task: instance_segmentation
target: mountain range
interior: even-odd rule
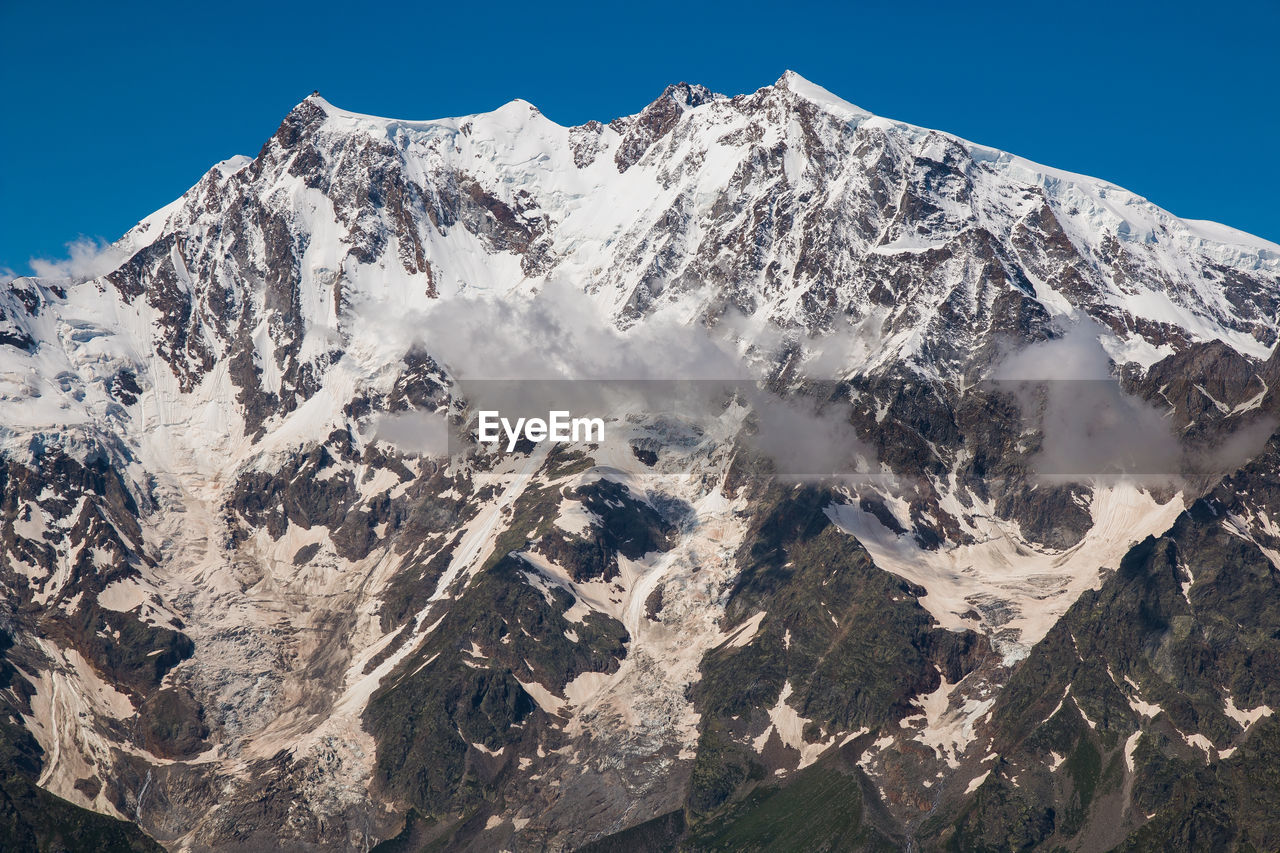
[[[519,99],[483,115],[407,122],[343,112],[314,93],[290,112],[256,156],[228,159],[102,252],[88,276],[13,279],[0,292],[0,829],[14,850],[1275,850],[1280,842],[1280,354],[1280,246],[1214,223],[1180,219],[1125,189],[864,111],[789,71],[773,85],[735,98],[679,83],[634,116],[564,128]],[[694,418],[672,411],[612,412],[609,442],[520,444],[512,454],[426,440],[436,426],[463,425],[489,387],[512,380],[546,403],[561,381],[595,393],[626,381],[738,383]]]

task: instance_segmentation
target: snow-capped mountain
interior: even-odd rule
[[[680,83],[633,117],[561,128],[522,100],[472,117],[408,123],[342,112],[314,94],[295,107],[255,158],[228,159],[113,245],[103,275],[86,280],[17,279],[0,291],[0,574],[4,587],[6,746],[15,839],[146,849],[141,833],[74,807],[132,822],[169,849],[363,849],[397,835],[402,849],[752,849],[789,836],[801,847],[1006,849],[1143,847],[1204,830],[1206,797],[1229,842],[1274,847],[1280,829],[1253,817],[1280,789],[1251,783],[1280,737],[1270,709],[1280,703],[1276,459],[1280,246],[1212,223],[1181,220],[1127,191],[943,134],[873,116],[790,72],[770,87],[732,98]],[[524,446],[514,455],[426,453],[413,438],[480,379],[657,380],[732,377],[836,413],[836,441],[861,455],[864,477],[799,482],[739,405],[698,423],[656,416],[617,419],[614,442]],[[1059,390],[1097,387],[1130,415],[1106,428],[1072,420],[1091,407]],[[1143,477],[1116,477],[1080,444],[1146,452]],[[782,430],[794,446],[833,452],[788,408]],[[1029,392],[987,380],[1048,380]]]

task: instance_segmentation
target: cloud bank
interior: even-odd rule
[[[456,297],[413,316],[390,316],[385,306],[370,305],[359,310],[377,328],[389,328],[433,355],[453,378],[472,413],[482,408],[542,417],[552,409],[582,414],[617,415],[621,413],[676,414],[702,424],[718,417],[732,398],[755,412],[749,443],[773,459],[780,476],[814,477],[865,470],[865,460],[876,458],[873,450],[857,438],[851,423],[851,404],[782,397],[760,388],[747,362],[754,358],[765,372],[773,363],[772,350],[794,343],[770,327],[758,330],[745,318],[734,316],[712,328],[693,321],[677,307],[655,313],[629,329],[619,329],[599,303],[569,283],[550,282],[535,293]],[[416,442],[411,419],[379,420],[377,435],[408,451]]]
[[[1153,485],[1185,486],[1189,481],[1235,470],[1259,452],[1277,424],[1272,418],[1231,429],[1210,449],[1189,447],[1176,431],[1169,407],[1158,406],[1124,392],[1100,339],[1111,332],[1086,317],[1071,324],[1061,337],[1034,344],[1003,356],[990,377],[1018,397],[1027,427],[1042,431],[1041,449],[1031,458],[1032,470],[1045,479],[1077,481],[1100,477],[1117,477]]]

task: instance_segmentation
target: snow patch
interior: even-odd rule
[[[834,735],[823,741],[812,743],[805,741],[803,734],[804,726],[811,721],[800,716],[787,702],[793,690],[789,680],[785,683],[776,703],[768,712],[771,723],[752,744],[758,753],[763,750],[772,732],[776,732],[784,745],[800,752],[800,760],[796,769],[802,769],[813,763],[823,753],[835,744],[837,739]]]
[[[1260,705],[1252,709],[1240,709],[1235,705],[1233,697],[1226,695],[1224,706],[1224,713],[1246,730],[1261,718],[1272,714],[1272,709],[1266,705]]]
[[[972,512],[977,543],[929,550],[921,548],[909,532],[898,536],[854,503],[834,504],[825,511],[839,528],[857,538],[880,568],[904,577],[928,590],[920,602],[942,626],[956,632],[976,627],[967,615],[975,609],[975,602],[989,602],[994,598],[1001,606],[998,612],[1011,614],[997,618],[984,617],[984,627],[990,632],[1015,632],[1016,640],[1002,641],[1007,665],[1022,659],[1084,590],[1098,587],[1103,569],[1114,567],[1134,543],[1166,531],[1183,508],[1181,493],[1164,504],[1157,503],[1150,493],[1126,482],[1107,486],[1095,485],[1090,510],[1094,524],[1079,543],[1066,551],[1045,550],[1023,540],[1015,526],[998,519],[993,509],[980,504]]]

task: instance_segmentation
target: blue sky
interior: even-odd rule
[[[0,269],[28,273],[30,258],[57,258],[79,237],[115,239],[139,219],[179,195],[213,163],[237,153],[255,154],[290,108],[315,88],[342,109],[412,119],[485,111],[517,96],[532,102],[554,121],[571,124],[637,112],[669,83],[687,79],[731,95],[768,85],[788,67],[872,112],[954,133],[1058,167],[1102,177],[1145,196],[1183,217],[1218,220],[1280,243],[1280,48],[1280,2],[1269,2],[941,3],[682,2],[537,4],[504,2],[418,4],[313,2],[133,3],[28,3],[0,0],[0,91],[5,119],[0,131]]]

